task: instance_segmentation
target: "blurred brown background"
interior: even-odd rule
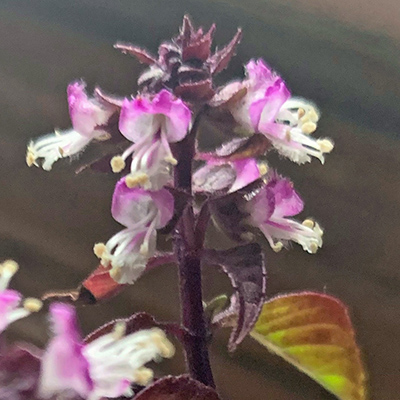
[[[400,392],[400,353],[398,337],[400,333],[400,245],[400,149],[399,140],[400,112],[400,8],[397,0],[384,0],[371,4],[361,0],[306,0],[281,2],[277,0],[205,0],[201,1],[177,0],[0,0],[0,258],[15,258],[22,266],[12,285],[28,296],[38,296],[49,288],[73,288],[97,263],[91,249],[94,242],[107,240],[120,227],[111,218],[109,208],[115,177],[87,172],[77,176],[68,161],[57,163],[52,173],[26,167],[24,158],[27,140],[56,128],[67,128],[69,124],[65,92],[66,85],[75,78],[85,78],[91,88],[96,84],[108,91],[127,95],[135,90],[135,79],[141,67],[136,61],[113,50],[112,45],[117,40],[131,41],[155,51],[160,40],[175,34],[185,12],[189,12],[197,23],[208,27],[214,20],[218,27],[216,43],[226,43],[240,25],[244,30],[244,38],[231,67],[221,78],[242,75],[242,66],[249,58],[262,56],[281,73],[294,93],[314,100],[321,108],[323,115],[317,135],[333,137],[337,147],[323,167],[317,162],[300,167],[272,156],[271,163],[290,176],[306,202],[305,216],[314,215],[326,229],[325,246],[316,256],[305,254],[298,246],[276,255],[267,249],[269,282],[268,295],[302,289],[325,291],[339,297],[349,305],[370,376],[371,398],[382,400],[396,400]],[[219,388],[226,399],[313,400],[334,399],[294,368],[247,340],[232,357],[226,350],[227,332],[220,332],[212,346],[212,359]],[[111,318],[142,310],[150,311],[163,319],[174,319],[179,315],[175,267],[167,266],[149,274],[117,298],[105,304],[80,310],[83,330],[87,332]],[[32,338],[39,345],[47,339],[45,314],[41,314],[13,325],[8,334],[13,338]],[[203,279],[207,298],[229,289],[227,278],[208,268]],[[174,375],[182,371],[182,358],[179,354],[172,362],[159,366]]]

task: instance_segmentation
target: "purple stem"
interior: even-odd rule
[[[188,204],[175,230],[174,239],[175,250],[179,265],[181,312],[182,324],[186,331],[184,343],[187,364],[190,376],[208,386],[215,387],[208,352],[208,344],[209,332],[204,315],[203,306],[201,278],[201,257],[204,238],[195,237],[195,218],[192,205]],[[195,152],[195,140],[200,114],[198,114],[191,130],[185,139],[176,146],[176,157],[178,161],[174,175],[175,187],[192,195],[192,164]]]

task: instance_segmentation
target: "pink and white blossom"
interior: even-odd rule
[[[18,269],[18,264],[14,261],[8,260],[0,264],[0,333],[4,331],[9,324],[27,316],[36,311],[40,310],[42,304],[40,300],[32,298],[27,298],[22,302],[23,297],[20,293],[14,290],[7,289],[9,282]]]
[[[156,230],[162,228],[171,220],[174,210],[174,199],[168,190],[148,191],[138,187],[131,188],[127,186],[126,179],[122,178],[116,185],[113,197],[111,212],[115,220],[126,227],[108,240],[106,244],[98,243],[94,248],[96,255],[100,257],[103,266],[111,266],[110,274],[118,283],[133,283],[144,271],[148,259],[154,254],[156,246]]]
[[[304,203],[293,187],[292,183],[287,179],[281,177],[274,173],[272,173],[268,182],[255,197],[246,203],[245,210],[249,215],[247,222],[251,225],[259,228],[275,251],[280,251],[285,243],[293,241],[301,245],[305,251],[314,254],[322,245],[322,240],[323,232],[318,223],[310,219],[307,219],[301,223],[293,219],[289,218],[298,214],[303,210]]]
[[[309,135],[316,130],[319,117],[319,113],[315,106],[306,100],[292,97],[284,81],[260,59],[256,61],[252,60],[246,65],[247,78],[239,86],[246,89],[246,94],[237,101],[229,105],[230,112],[235,119],[246,131],[260,133],[266,136],[280,154],[299,164],[310,162],[312,157],[318,158],[324,164],[324,154],[328,153],[334,148],[331,139],[314,139]],[[238,90],[238,82],[234,82],[223,89],[227,93]]]
[[[163,357],[171,357],[174,353],[174,348],[160,329],[151,329],[125,335],[125,325],[117,323],[112,333],[103,335],[86,344],[82,340],[78,330],[75,310],[72,306],[60,303],[53,303],[50,307],[50,313],[54,334],[43,356],[38,393],[42,398],[48,398],[65,391],[73,391],[82,397],[89,400],[97,400],[104,397],[113,398],[124,396],[130,397],[134,394],[131,389],[131,383],[146,385],[151,381],[153,375],[150,369],[143,367],[147,362]]]
[[[43,159],[41,165],[44,170],[51,170],[54,163],[61,158],[74,156],[80,152],[94,139],[100,139],[108,135],[105,130],[107,123],[112,115],[116,112],[117,108],[105,102],[101,102],[95,98],[88,97],[85,88],[85,82],[79,81],[70,84],[67,89],[67,93],[72,129],[47,135],[30,142],[27,152],[26,161],[29,166],[34,165],[39,167],[38,160]]]
[[[139,96],[132,100],[125,99],[121,111],[119,126],[121,132],[126,138],[134,143],[122,155],[113,158],[111,165],[114,172],[119,172],[124,168],[126,159],[132,154],[131,172],[126,183],[131,187],[138,186],[154,190],[160,189],[170,180],[170,165],[176,165],[177,161],[173,156],[169,144],[181,141],[187,134],[191,120],[191,113],[189,109],[181,100],[176,98],[167,90],[162,90],[152,98],[143,97]]]

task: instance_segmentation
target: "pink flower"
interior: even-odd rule
[[[319,114],[315,106],[303,99],[292,97],[284,81],[265,64],[262,59],[256,61],[252,60],[246,65],[247,79],[242,82],[241,87],[246,89],[246,94],[229,106],[231,113],[235,119],[243,128],[249,132],[261,133],[267,137],[278,152],[295,162],[301,164],[311,161],[311,157],[316,157],[324,164],[324,154],[330,152],[333,148],[333,142],[328,139],[314,139],[309,135],[314,132],[319,118]],[[238,82],[234,82],[223,89],[225,93],[238,92]],[[219,97],[225,97],[222,92]]]
[[[114,172],[119,172],[124,168],[127,157],[133,153],[130,175],[126,183],[131,187],[138,186],[155,190],[162,188],[170,178],[170,165],[176,165],[176,161],[172,154],[169,143],[181,141],[187,134],[191,119],[191,113],[189,109],[180,99],[176,99],[168,90],[162,90],[152,98],[138,97],[132,100],[125,99],[121,112],[119,126],[121,132],[126,138],[134,143],[120,156],[114,157],[111,163]]]
[[[94,250],[104,266],[111,266],[110,274],[118,283],[133,283],[144,271],[148,258],[154,254],[156,245],[156,230],[165,227],[172,217],[174,209],[174,199],[167,189],[155,191],[147,191],[141,188],[129,188],[124,177],[117,184],[114,192],[111,211],[114,219],[126,227],[121,231],[108,240],[107,244],[97,243]]]
[[[42,304],[40,300],[32,298],[26,298],[21,307],[22,296],[20,293],[14,290],[7,289],[10,280],[17,271],[18,269],[18,264],[14,261],[8,260],[1,264],[0,265],[0,333],[6,329],[8,325],[17,320],[25,317],[36,311],[39,311],[42,306]]]
[[[30,143],[28,147],[26,159],[28,166],[34,165],[38,166],[37,159],[43,159],[42,166],[43,170],[51,170],[52,166],[59,158],[70,157],[81,152],[88,145],[91,140],[107,136],[106,126],[110,118],[116,111],[116,107],[99,101],[95,98],[89,98],[85,90],[86,86],[84,82],[74,82],[69,85],[67,89],[70,116],[73,128],[62,132],[57,131],[53,134],[46,135]]]
[[[125,336],[125,324],[116,324],[113,332],[99,337],[87,344],[83,342],[78,331],[75,311],[73,307],[62,303],[53,303],[50,307],[50,314],[53,325],[54,336],[50,342],[43,357],[39,387],[39,396],[47,398],[64,391],[74,391],[85,399],[96,400],[106,397],[113,398],[121,396],[133,396],[130,386],[133,382],[145,385],[152,379],[152,371],[143,367],[144,364],[159,357],[171,357],[174,352],[173,346],[166,338],[164,333],[158,329],[143,330]]]
[[[281,177],[272,172],[268,183],[256,196],[246,203],[245,210],[249,215],[247,222],[251,225],[259,228],[275,251],[280,251],[285,243],[289,241],[293,241],[301,245],[305,251],[314,254],[322,245],[322,238],[323,232],[319,225],[310,219],[306,219],[303,223],[297,221],[289,218],[298,214],[303,210],[303,202],[293,187],[292,183],[287,179]]]

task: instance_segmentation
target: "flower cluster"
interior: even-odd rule
[[[91,141],[109,141],[117,146],[96,162],[106,162],[111,173],[120,174],[112,198],[111,215],[124,228],[103,243],[96,243],[93,249],[101,264],[68,299],[93,303],[115,295],[127,284],[133,284],[146,270],[170,261],[179,262],[182,325],[169,324],[168,329],[184,344],[192,377],[209,386],[214,386],[207,350],[210,318],[204,318],[201,291],[201,263],[220,266],[228,275],[235,291],[229,307],[221,312],[232,317],[236,324],[231,335],[229,347],[232,351],[254,327],[266,298],[266,273],[262,247],[255,240],[257,234],[277,252],[294,242],[313,255],[322,245],[323,231],[317,222],[309,218],[301,222],[292,218],[302,212],[304,204],[290,180],[279,175],[267,162],[269,152],[274,151],[300,165],[317,158],[324,165],[326,155],[333,150],[333,142],[328,138],[313,138],[321,114],[316,106],[307,100],[292,96],[284,80],[261,59],[249,61],[245,66],[245,77],[218,88],[214,82],[214,76],[227,67],[241,38],[240,29],[226,47],[212,52],[214,25],[206,32],[195,28],[186,16],[179,34],[171,40],[161,43],[157,57],[134,45],[118,43],[115,48],[134,56],[148,67],[138,78],[139,91],[124,99],[106,95],[98,87],[89,98],[83,81],[70,83],[67,90],[72,129],[39,138],[29,144],[26,157],[27,164],[51,170],[54,163],[61,158],[78,156]],[[82,340],[77,329],[75,310],[69,305],[54,303],[49,307],[54,335],[42,357],[37,395],[45,399],[71,390],[83,398],[93,400],[133,395],[132,384],[146,385],[152,378],[152,371],[143,366],[149,361],[172,356],[174,349],[161,330],[150,327],[161,326],[151,317],[144,330],[132,330],[128,323],[116,322],[111,329],[99,329],[94,339]],[[0,266],[0,332],[11,322],[39,309],[42,302],[28,298],[19,306],[21,295],[5,288],[16,267],[11,261]],[[207,249],[204,244],[208,226],[212,220],[239,244],[228,250]],[[200,134],[214,132],[226,140],[217,148],[205,152],[199,139]],[[157,252],[157,234],[173,232],[173,252]]]
[[[322,228],[310,218],[301,223],[289,218],[301,212],[304,204],[290,182],[272,171],[264,158],[271,149],[299,164],[311,162],[313,157],[324,163],[326,154],[334,148],[331,139],[316,139],[311,136],[316,129],[320,114],[315,105],[301,98],[293,97],[283,79],[262,60],[250,60],[245,67],[245,79],[231,82],[222,87],[215,87],[212,77],[227,66],[241,37],[240,30],[227,46],[213,54],[211,49],[214,26],[207,32],[193,27],[186,16],[180,34],[172,40],[161,44],[158,58],[131,44],[117,44],[116,48],[136,57],[150,67],[138,78],[139,92],[129,98],[119,99],[105,95],[97,88],[92,99],[86,94],[84,82],[71,83],[68,88],[68,102],[73,129],[33,141],[28,145],[27,164],[39,166],[41,158],[43,169],[50,170],[54,162],[60,158],[78,155],[91,140],[104,140],[117,135],[126,142],[126,149],[111,159],[110,169],[115,173],[127,173],[116,184],[111,207],[112,217],[126,227],[104,243],[97,243],[93,250],[113,279],[120,284],[134,283],[144,271],[150,258],[155,254],[157,231],[170,223],[176,212],[176,199],[174,194],[173,170],[196,167],[191,177],[194,192],[205,194],[211,202],[217,199],[218,206],[211,207],[217,220],[223,215],[221,226],[230,226],[229,230],[242,230],[234,236],[240,240],[253,237],[247,231],[254,227],[261,231],[274,250],[278,251],[290,241],[298,242],[308,253],[315,253],[322,245]],[[232,137],[212,152],[202,152],[195,140],[194,156],[185,167],[179,165],[185,155],[175,149],[187,136],[196,137],[199,119],[204,118]],[[263,182],[255,196],[228,196],[244,191],[256,181]],[[224,201],[234,203],[234,211],[226,212]],[[225,200],[219,202],[221,196],[226,196]]]

